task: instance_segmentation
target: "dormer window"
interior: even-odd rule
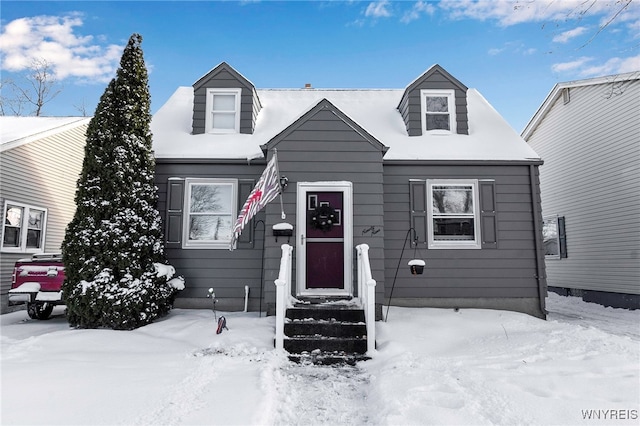
[[[208,133],[238,133],[240,126],[240,107],[241,89],[207,89],[206,108],[206,128]]]
[[[456,116],[454,90],[425,90],[421,90],[422,108],[422,127],[424,132],[435,133],[456,133]]]

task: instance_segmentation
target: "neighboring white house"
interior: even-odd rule
[[[0,309],[4,312],[7,308],[7,295],[12,279],[13,266],[16,260],[43,252],[59,252],[67,223],[73,218],[75,210],[74,196],[84,157],[85,135],[90,118],[82,117],[15,117],[1,116],[0,121],[0,204],[3,216],[0,244]]]
[[[547,281],[550,290],[563,294],[581,296],[585,300],[610,306],[640,309],[640,71],[629,73],[556,84],[523,131],[522,136],[544,160],[540,173],[542,208],[545,221],[544,229]]]

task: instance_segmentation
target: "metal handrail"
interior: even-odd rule
[[[292,264],[292,257],[293,247],[287,244],[281,246],[282,252],[278,277],[275,281],[276,289],[276,313],[275,350],[284,350],[284,322],[287,308],[291,306],[291,286]]]
[[[358,293],[365,311],[365,320],[367,332],[367,352],[370,356],[375,349],[375,292],[376,282],[372,277],[369,255],[369,246],[366,244],[361,244],[355,247],[357,252]]]

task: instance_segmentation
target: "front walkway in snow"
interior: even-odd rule
[[[190,373],[178,383],[164,389],[164,397],[147,407],[145,414],[132,420],[134,425],[225,424],[285,425],[362,425],[369,424],[370,407],[366,406],[370,375],[357,366],[318,366],[310,364],[297,364],[289,361],[284,354],[277,354],[273,351],[261,351],[242,345],[225,348],[220,346],[197,350],[184,361],[191,365]],[[261,401],[259,408],[255,406],[256,401]]]
[[[271,371],[272,379],[267,381],[274,385],[271,418],[266,424],[281,425],[304,425],[315,424],[338,425],[361,425],[370,424],[369,417],[371,410],[368,403],[368,398],[370,375],[357,366],[321,366],[306,364],[283,363],[280,367]]]

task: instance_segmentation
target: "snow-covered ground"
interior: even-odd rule
[[[50,321],[29,320],[25,311],[1,315],[1,424],[72,425],[341,425],[496,424],[507,425],[640,424],[640,311],[613,309],[551,294],[548,300],[549,320],[544,321],[522,314],[500,311],[391,308],[388,322],[377,322],[378,348],[372,359],[352,367],[295,365],[273,351],[274,317],[260,318],[254,313],[225,313],[229,329],[216,336],[212,310],[175,310],[162,320],[134,331],[70,330],[59,307]]]

